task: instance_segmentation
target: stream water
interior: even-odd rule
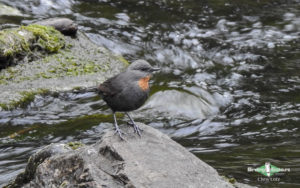
[[[69,17],[79,24],[79,29],[87,34],[90,39],[99,45],[103,45],[115,53],[120,54],[130,61],[142,58],[163,69],[151,82],[152,87],[150,99],[142,108],[132,113],[135,119],[158,129],[167,134],[197,156],[215,168],[222,175],[235,178],[239,182],[262,187],[300,187],[300,181],[300,47],[300,0],[263,0],[259,1],[247,0],[202,0],[147,1],[137,0],[92,0],[88,1],[72,0],[23,0],[0,0],[5,4],[19,8],[25,15],[24,19],[12,17],[7,19],[8,24],[24,24],[38,19],[54,17]],[[103,101],[94,92],[68,92],[55,95],[37,96],[33,102],[25,108],[0,112],[0,186],[5,184],[23,170],[30,155],[47,144],[58,142],[80,141],[87,144],[94,143],[100,137],[103,130],[112,127],[112,117],[110,111]],[[280,168],[291,168],[290,172],[272,175],[279,181],[267,182],[266,177],[256,172],[247,172],[248,167],[261,167],[266,161]],[[126,124],[127,118],[121,114],[117,114],[121,124]]]

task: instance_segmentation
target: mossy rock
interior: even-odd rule
[[[51,26],[46,26],[34,24],[33,25],[23,26],[22,25],[21,30],[26,30],[32,32],[35,37],[36,41],[36,43],[40,45],[42,48],[44,50],[51,53],[56,52],[63,47],[64,47],[65,43],[64,36],[58,31]]]
[[[10,103],[8,104],[4,103],[0,103],[0,111],[3,110],[10,110],[12,106],[14,108],[19,107],[23,108],[25,107],[33,101],[36,95],[41,95],[49,93],[49,90],[43,89],[36,89],[38,90],[30,91],[22,91],[18,94],[20,94],[20,98],[19,98],[15,100],[10,101]]]
[[[9,110],[18,107],[26,107],[30,102],[34,100],[34,95],[39,94],[52,93],[70,91],[80,88],[81,89],[95,88],[101,82],[125,69],[129,64],[122,56],[113,54],[109,50],[90,41],[87,36],[80,32],[77,33],[77,38],[73,38],[68,36],[64,36],[65,46],[64,48],[60,48],[56,53],[50,53],[34,60],[29,61],[26,63],[17,63],[17,65],[0,70],[0,110]],[[53,40],[58,40],[58,44],[62,47],[62,43],[60,43],[60,37]],[[54,50],[59,48],[50,48]],[[29,30],[23,29],[24,32]],[[31,32],[33,36],[35,34]]]
[[[60,32],[49,26],[35,25],[29,25],[27,26],[22,26],[18,28],[6,29],[0,31],[0,68],[4,68],[11,64],[16,64],[26,57],[30,60],[41,55],[36,52],[37,51],[49,53],[59,52],[57,51],[65,46],[65,42],[64,37]]]

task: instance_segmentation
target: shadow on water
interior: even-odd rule
[[[93,41],[108,48],[115,53],[123,55],[129,60],[144,58],[162,69],[151,82],[152,88],[150,99],[142,108],[132,113],[135,119],[148,124],[167,134],[206,162],[216,168],[221,175],[234,178],[241,182],[262,187],[300,187],[300,165],[299,131],[300,117],[300,43],[299,39],[300,29],[300,0],[225,1],[221,0],[205,1],[127,1],[86,1],[70,0],[66,1],[30,0],[25,3],[13,0],[2,0],[6,4],[19,8],[27,16],[21,23],[29,23],[34,20],[58,16],[66,16],[74,19]],[[88,144],[94,143],[100,137],[104,130],[112,127],[112,117],[110,111],[102,100],[93,92],[67,92],[56,95],[38,96],[27,108],[0,112],[0,186],[22,171],[29,156],[40,148],[50,143],[78,141]],[[259,173],[247,172],[247,167],[261,167],[267,161],[280,168],[291,168],[291,172],[278,175],[280,182],[263,182],[257,180],[262,177]],[[117,114],[121,126],[125,126],[127,119],[121,114]],[[14,24],[21,21],[7,17],[9,24]]]

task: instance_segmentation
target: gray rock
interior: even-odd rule
[[[52,18],[44,20],[43,20],[33,23],[36,24],[48,26],[51,26],[65,35],[71,35],[69,36],[75,35],[78,29],[78,27],[76,23],[72,20],[68,18]]]
[[[121,141],[119,137],[115,135],[113,130],[107,131],[98,143],[88,146],[84,146],[75,150],[70,149],[68,145],[58,144],[53,144],[43,149],[31,157],[24,173],[20,174],[13,183],[6,187],[110,187],[128,187],[179,188],[183,188],[187,187],[192,188],[212,188],[235,187],[218,175],[215,169],[202,161],[167,136],[156,130],[143,124],[139,124],[143,130],[142,139],[133,133],[132,127],[128,126],[120,127],[126,133],[125,137],[126,141]]]
[[[18,9],[5,5],[1,3],[0,4],[0,16],[4,16],[2,15],[9,16],[23,16],[23,15]]]
[[[24,172],[24,173],[19,174],[16,178],[14,182],[14,186],[17,187],[21,186],[22,185],[26,182],[28,182],[32,179],[36,172],[37,167],[42,163],[48,158],[52,156],[52,155],[56,155],[66,153],[72,151],[72,149],[64,144],[51,144],[45,147],[41,150],[33,155],[29,158],[28,163]]]

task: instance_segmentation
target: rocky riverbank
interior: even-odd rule
[[[14,28],[2,30],[0,34],[0,40],[3,44],[0,51],[2,70],[0,70],[0,104],[0,110],[6,110],[21,106],[25,106],[31,102],[36,94],[41,94],[74,90],[75,89],[84,89],[94,87],[99,83],[119,72],[129,64],[123,57],[113,54],[105,48],[97,45],[91,41],[82,32],[77,32],[76,37],[63,35],[55,29],[50,26],[60,29],[64,32],[71,27],[71,32],[74,36],[74,28],[78,29],[71,23],[58,18],[57,22],[52,20],[43,22],[46,25],[40,25],[36,24]],[[42,24],[42,22],[37,23]]]

